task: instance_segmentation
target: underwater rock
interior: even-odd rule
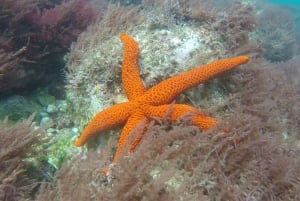
[[[54,104],[56,100],[54,96],[53,96],[48,93],[48,89],[46,88],[42,88],[44,89],[38,89],[34,95],[32,96],[36,96],[37,101],[43,106],[48,106],[46,105]]]
[[[54,123],[53,119],[47,116],[46,116],[42,118],[40,122],[40,126],[47,128],[48,127],[52,126]]]
[[[58,110],[56,106],[52,104],[51,104],[49,105],[48,105],[46,109],[47,113],[52,113],[50,114],[57,112],[57,110]]]
[[[0,100],[0,119],[4,119],[3,118],[8,116],[9,120],[16,121],[20,119],[24,119],[29,117],[32,113],[37,113],[41,112],[43,108],[39,104],[20,95],[14,95],[7,98]]]

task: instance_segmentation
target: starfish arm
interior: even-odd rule
[[[123,87],[127,96],[129,100],[132,100],[139,96],[143,94],[146,90],[142,81],[139,74],[138,59],[139,54],[139,50],[137,42],[131,37],[124,33],[121,33],[120,36],[119,36],[124,45],[123,61],[122,66],[122,79]]]
[[[217,120],[213,118],[208,116],[202,112],[195,108],[188,105],[180,104],[172,104],[170,105],[150,106],[146,107],[144,112],[147,117],[151,117],[155,116],[160,118],[164,118],[170,111],[170,115],[169,117],[171,122],[175,122],[177,120],[182,116],[191,114],[191,120],[192,124],[198,127],[203,130],[206,130],[216,125],[217,124]]]
[[[146,128],[145,126],[148,122],[145,117],[143,113],[139,110],[136,110],[128,119],[120,135],[119,141],[118,142],[118,146],[113,159],[112,163],[116,163],[121,155],[124,153],[126,154],[130,152],[133,152],[136,147],[141,139],[144,133]],[[129,146],[127,152],[125,149],[124,151],[124,146],[127,142],[128,141],[128,137],[135,131],[136,128],[137,130],[137,137],[133,140]],[[140,126],[144,126],[140,129],[139,126],[140,124],[144,124]]]
[[[83,131],[79,138],[79,139],[76,140],[75,145],[77,146],[81,146],[85,144],[87,140],[96,135],[100,132],[110,129],[118,125],[125,123],[128,117],[129,117],[134,106],[131,102],[127,102],[123,103],[117,104],[106,109],[98,113],[94,116],[90,122]]]
[[[189,71],[182,73],[174,77],[165,80],[154,86],[144,93],[143,97],[141,97],[141,101],[148,104],[155,105],[166,104],[171,102],[178,95],[184,91],[208,80],[214,77],[223,72],[228,71],[240,65],[248,62],[249,58],[246,56],[238,56],[240,57],[235,57],[216,61],[193,69]]]

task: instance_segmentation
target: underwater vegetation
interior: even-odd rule
[[[295,22],[291,14],[288,10],[279,8],[281,7],[272,5],[268,5],[261,14],[259,14],[257,18],[258,25],[257,33],[262,41],[262,45],[264,49],[264,57],[271,62],[275,62],[286,61],[290,59],[296,55],[298,47],[296,39],[296,27]]]
[[[25,1],[0,0],[0,94],[7,99],[1,99],[0,117],[8,116],[0,124],[0,201],[25,200],[45,201],[85,200],[146,201],[168,200],[239,201],[250,200],[291,201],[300,200],[300,87],[299,48],[294,15],[284,8],[263,4],[257,1],[191,0],[109,0],[35,0]],[[121,71],[123,46],[118,37],[121,32],[126,32],[138,42],[140,54],[137,62],[144,87],[148,89],[163,81],[201,65],[225,58],[247,55],[250,62],[193,88],[176,97],[174,104],[187,104],[218,120],[218,124],[206,130],[194,125],[190,115],[185,115],[173,121],[171,108],[165,115],[149,118],[149,122],[140,124],[125,141],[124,150],[129,149],[143,126],[146,131],[131,154],[122,152],[117,163],[110,165],[117,148],[119,137],[117,128],[90,139],[84,147],[78,149],[73,145],[83,129],[97,112],[113,105],[128,101],[122,85]],[[61,76],[63,83],[53,78],[51,82],[65,94],[58,99],[50,94],[50,85],[46,89],[39,89],[29,98],[15,89],[40,88],[40,81],[52,76],[56,78]],[[104,176],[99,172],[107,166],[111,174]],[[36,111],[35,118],[30,115]],[[14,124],[20,118],[24,120]]]
[[[0,152],[0,201],[24,200],[31,197],[30,195],[38,185],[38,181],[49,179],[51,170],[45,168],[43,161],[45,154],[43,147],[46,146],[49,141],[46,137],[45,132],[42,128],[35,128],[33,121],[33,116],[26,120],[9,127],[7,124],[7,119],[0,122],[0,141],[1,145]]]
[[[21,0],[17,1],[9,0],[1,0],[0,13],[0,56],[1,60],[0,65],[0,95],[11,93],[12,90],[29,88],[29,86],[33,87],[45,83],[49,84],[53,80],[59,82],[58,76],[64,64],[63,59],[63,55],[67,52],[71,42],[76,40],[77,36],[94,20],[100,15],[100,11],[88,1],[84,0],[68,0],[64,1],[58,0],[41,1],[35,0]]]

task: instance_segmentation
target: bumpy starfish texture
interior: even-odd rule
[[[194,107],[182,104],[170,104],[174,98],[184,91],[190,88],[198,85],[214,77],[223,72],[228,71],[244,63],[248,62],[249,58],[246,56],[241,56],[220,60],[201,66],[167,79],[147,90],[146,89],[139,75],[138,59],[139,53],[138,43],[131,37],[121,32],[120,38],[124,45],[123,61],[122,66],[122,84],[129,101],[114,105],[96,114],[87,126],[83,131],[79,139],[75,143],[76,146],[82,146],[92,137],[102,132],[113,128],[119,125],[125,125],[120,135],[117,149],[113,159],[112,163],[116,163],[119,159],[122,153],[129,153],[133,151],[141,140],[151,117],[157,117],[162,118],[170,111],[169,119],[172,123],[177,120],[182,116],[189,113],[192,113],[191,123],[203,130],[209,129],[217,124],[217,120],[206,115]],[[124,146],[128,140],[129,136],[132,132],[141,122],[145,125],[143,129],[140,129],[131,143],[128,150],[123,150]]]

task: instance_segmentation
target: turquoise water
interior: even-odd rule
[[[297,6],[299,7],[300,5],[300,1],[298,0],[285,0],[287,1],[283,0],[268,0],[268,2],[269,2],[281,5]]]

